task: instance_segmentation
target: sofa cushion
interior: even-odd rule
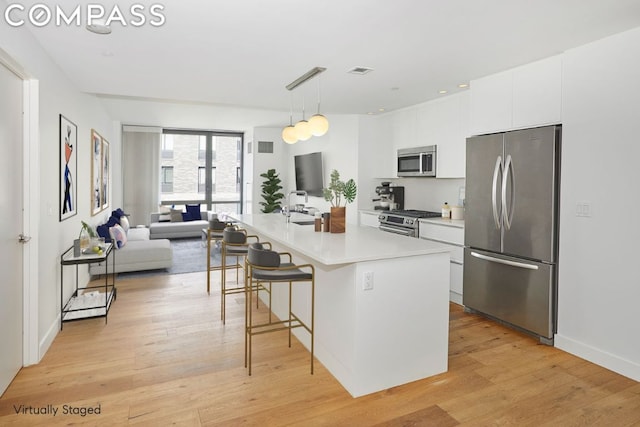
[[[169,240],[165,239],[149,240],[129,241],[127,245],[112,255],[115,256],[115,266],[116,272],[125,272],[169,268],[172,266],[172,248]],[[91,275],[105,274],[105,263],[90,264],[89,271]],[[108,272],[111,273],[112,266],[110,257],[109,259]],[[130,231],[142,229],[136,228]]]
[[[130,228],[127,234],[127,239],[129,243],[133,241],[138,241],[149,240],[150,236],[150,232],[148,228],[144,227],[138,227],[134,228]]]

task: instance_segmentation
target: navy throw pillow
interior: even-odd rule
[[[107,243],[111,242],[111,238],[109,230],[109,226],[106,224],[102,224],[104,225],[99,225],[96,229],[97,232],[100,237],[104,238]]]
[[[191,219],[188,220],[201,220],[201,217],[200,204],[192,205],[186,204],[186,210],[187,214],[189,214]]]
[[[188,212],[183,212],[182,214],[182,218],[183,222],[193,221],[193,219],[190,213]]]

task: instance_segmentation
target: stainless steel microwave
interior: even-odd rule
[[[436,145],[431,146],[427,146],[401,149],[397,149],[397,177],[436,177]]]

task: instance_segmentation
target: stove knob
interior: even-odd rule
[[[414,223],[415,222],[411,219],[407,219],[407,224],[409,225],[413,225]]]

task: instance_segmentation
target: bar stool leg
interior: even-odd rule
[[[292,283],[293,282],[289,281],[289,308],[288,329],[288,344],[289,348],[291,347],[292,327]]]
[[[221,319],[223,324],[225,324],[226,318],[225,314],[226,310],[226,252],[226,248],[223,242],[221,249]]]

